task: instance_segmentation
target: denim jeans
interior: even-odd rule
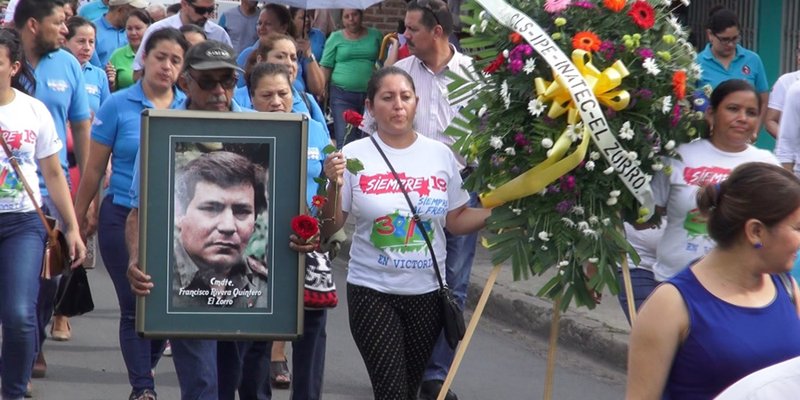
[[[210,340],[170,339],[174,365],[178,379],[181,392],[181,400],[218,400],[217,363],[217,340]]]
[[[46,235],[44,227],[36,212],[0,213],[0,325],[2,325],[2,349],[0,355],[0,376],[2,397],[11,399],[22,398],[31,375],[31,369],[38,349],[36,308],[39,289],[39,279]]]
[[[133,391],[137,393],[145,389],[154,390],[154,379],[151,372],[158,360],[156,354],[161,345],[161,341],[153,341],[139,337],[135,329],[136,298],[131,289],[126,275],[128,264],[128,253],[125,240],[125,223],[131,208],[113,204],[113,196],[106,196],[103,201],[100,209],[98,229],[98,243],[101,256],[114,286],[120,308],[119,337],[120,348],[128,373],[128,379]]]
[[[655,280],[654,274],[652,271],[642,268],[630,268],[631,280],[634,298],[635,309],[638,311],[642,304],[653,291],[658,286],[659,282]],[[618,297],[622,309],[630,324],[630,316],[628,310],[628,304],[621,271],[618,274],[618,280],[620,289]]]
[[[327,310],[304,310],[304,327],[303,336],[292,344],[292,369],[293,379],[290,399],[295,400],[318,400],[322,398],[322,393],[327,336],[326,331]]]
[[[238,389],[240,399],[257,400],[271,400],[271,394],[269,365],[272,342],[268,341],[219,341],[217,349],[217,367],[219,394],[219,400],[235,400]],[[251,363],[245,364],[246,360]]]
[[[363,115],[366,97],[366,93],[347,91],[331,84],[330,89],[330,105],[331,111],[334,121],[334,137],[336,140],[338,150],[346,144],[363,137],[363,133],[358,129],[354,128],[352,132],[348,135],[343,113],[348,110],[354,110]]]
[[[466,298],[478,234],[477,232],[465,235],[452,235],[445,229],[447,242],[446,269],[446,281],[453,293],[458,304],[463,308]],[[433,350],[433,354],[428,362],[422,381],[445,379],[456,353],[449,345],[441,332]],[[476,193],[471,193],[467,207],[479,207],[480,204]]]

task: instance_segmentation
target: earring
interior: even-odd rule
[[[754,248],[758,250],[759,249],[763,248],[763,244],[759,242],[753,245]]]

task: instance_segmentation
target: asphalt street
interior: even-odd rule
[[[89,273],[96,307],[90,314],[71,319],[73,338],[67,342],[46,341],[45,348],[48,369],[46,378],[34,380],[34,398],[51,400],[100,400],[127,399],[130,392],[124,365],[118,347],[118,307],[111,282],[103,266],[99,265]],[[484,317],[455,380],[453,388],[462,400],[505,399],[542,399],[547,349],[547,343],[538,337]],[[328,400],[364,400],[373,398],[367,374],[349,331],[346,299],[344,290],[346,267],[341,259],[337,261],[334,269],[340,298],[340,306],[330,311],[327,328],[328,338],[324,398]],[[554,397],[560,400],[585,399],[589,393],[592,399],[620,399],[624,392],[624,375],[621,371],[599,364],[580,354],[559,348]],[[180,399],[177,378],[170,358],[163,358],[155,370],[156,388],[160,399]],[[274,390],[273,399],[281,400],[289,399],[289,390]]]

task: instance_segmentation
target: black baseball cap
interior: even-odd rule
[[[228,44],[213,40],[207,40],[191,47],[186,54],[184,67],[184,71],[189,68],[200,71],[227,68],[233,69],[240,72],[245,72],[236,64],[236,52]]]

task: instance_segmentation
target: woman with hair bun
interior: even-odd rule
[[[657,288],[643,306],[632,331],[628,363],[627,399],[710,399],[738,380],[755,371],[800,355],[800,322],[796,300],[800,294],[794,280],[788,276],[800,247],[800,179],[779,166],[754,162],[738,166],[727,180],[701,188],[697,197],[698,208],[708,220],[708,234],[718,244],[712,251]]]

